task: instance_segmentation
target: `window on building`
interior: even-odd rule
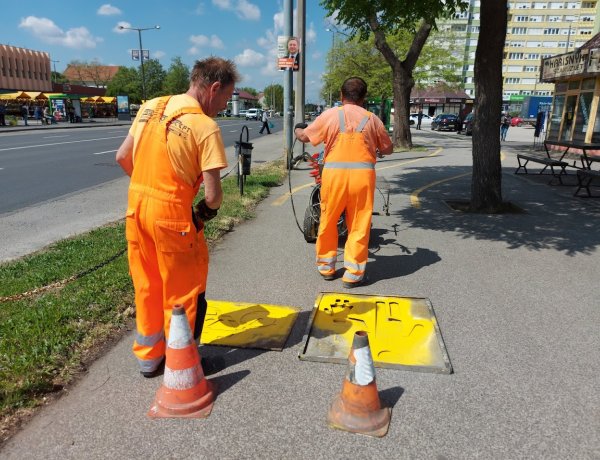
[[[528,16],[517,16],[516,15],[515,22],[527,22],[529,18]]]
[[[523,66],[523,72],[537,72],[539,70],[538,66]]]
[[[509,59],[523,59],[523,53],[509,53],[508,58]]]
[[[575,141],[585,141],[585,138],[590,120],[590,110],[593,97],[593,91],[588,91],[584,92],[582,91],[579,96],[579,100],[572,139]]]
[[[546,28],[543,33],[545,34],[543,35],[558,35],[559,33],[560,28]]]
[[[592,33],[592,29],[580,29],[579,32],[580,35],[591,35]]]
[[[514,77],[508,77],[506,78],[505,79],[505,84],[516,84],[520,83],[520,78]]]
[[[526,34],[527,32],[527,28],[523,27],[513,27],[511,30],[512,34]]]
[[[564,7],[564,2],[551,2],[550,5],[550,9],[563,9]]]
[[[540,56],[539,54],[535,53],[531,53],[526,55],[526,59],[531,60],[539,60]]]
[[[548,22],[558,22],[562,21],[562,16],[554,15],[549,15],[548,18]]]
[[[596,8],[596,2],[594,1],[583,1],[581,7],[583,8],[587,8],[591,9]]]

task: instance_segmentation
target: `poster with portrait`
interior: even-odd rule
[[[278,36],[277,49],[277,65],[280,71],[289,70],[298,71],[300,64],[300,41],[298,37],[290,36]]]

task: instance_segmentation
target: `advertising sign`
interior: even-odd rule
[[[131,52],[132,60],[137,61],[141,60],[140,59],[140,50],[138,49],[132,49]],[[145,49],[147,50],[142,50],[142,54],[143,60],[149,60],[149,50]]]
[[[300,62],[300,41],[297,37],[289,36],[278,36],[277,47],[277,65],[280,70],[289,70],[298,71]]]
[[[117,95],[117,107],[118,113],[129,113],[129,99],[127,95]]]

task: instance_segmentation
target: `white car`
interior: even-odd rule
[[[250,108],[252,109],[248,109],[245,115],[246,120],[253,119],[258,121],[261,114],[261,113],[260,109],[254,108]]]
[[[421,122],[421,126],[430,126],[433,119],[434,118],[424,114],[423,113]],[[409,125],[412,126],[416,126],[416,125],[418,121],[418,113],[410,113],[409,118]]]
[[[246,116],[247,110],[243,109],[241,110],[239,110],[238,116],[241,118]]]

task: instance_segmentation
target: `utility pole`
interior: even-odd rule
[[[297,74],[296,82],[295,105],[295,123],[304,122],[305,118],[305,78],[306,48],[305,34],[306,16],[305,0],[297,0],[297,24],[296,31],[299,36],[300,56],[299,68]],[[304,145],[302,142],[302,151],[304,154]]]
[[[284,105],[283,109],[284,117],[284,134],[285,144],[284,151],[286,158],[286,167],[291,170],[292,150],[293,120],[292,90],[293,78],[293,68],[291,67],[283,70],[284,96]],[[291,38],[293,31],[293,19],[292,0],[284,0],[284,35]]]

